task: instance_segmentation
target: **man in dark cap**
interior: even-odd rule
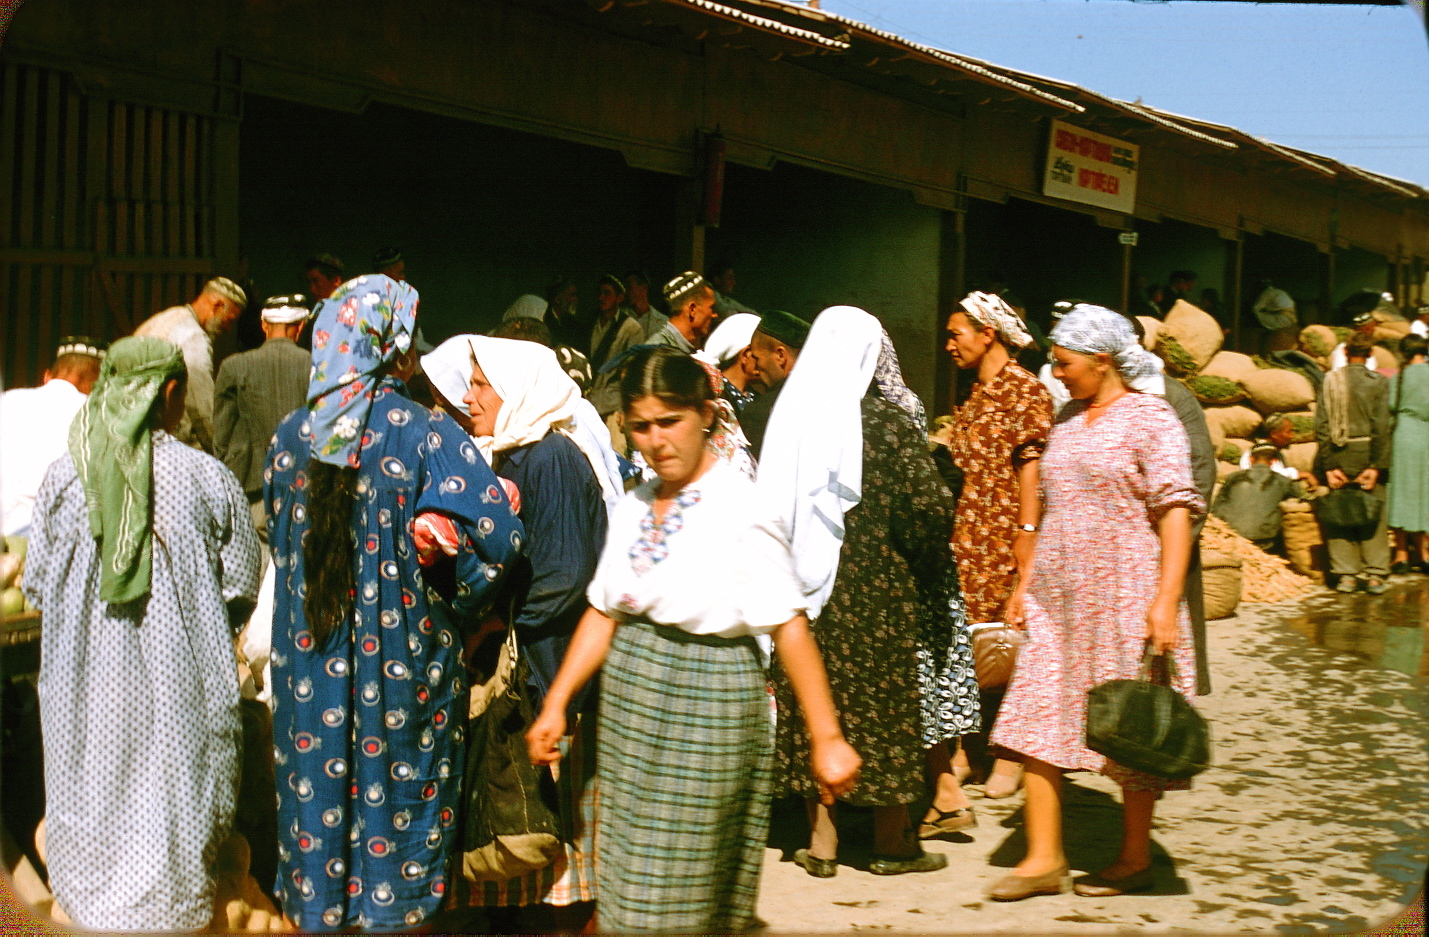
[[[216,381],[214,423],[215,455],[232,471],[247,495],[254,522],[261,537],[266,537],[266,523],[262,500],[264,467],[268,446],[279,423],[289,413],[305,404],[311,364],[310,355],[296,344],[310,312],[310,302],[303,294],[269,297],[260,315],[266,340],[261,347],[231,356],[221,364]]]
[[[549,286],[545,297],[548,304],[543,320],[557,344],[568,346],[587,356],[589,352],[589,327],[583,327],[578,311],[579,291],[575,282],[565,276],[558,276]]]
[[[771,310],[761,314],[761,320],[751,339],[750,350],[758,369],[760,379],[769,390],[745,406],[740,418],[741,425],[756,457],[761,453],[768,421],[785,380],[793,369],[810,329],[809,323],[785,311]]]
[[[44,371],[41,387],[17,388],[0,395],[0,424],[8,443],[0,447],[0,494],[3,498],[3,535],[28,535],[34,501],[48,467],[67,450],[69,426],[96,382],[105,352],[103,344],[85,336],[72,336],[61,339],[52,364]]]
[[[598,315],[590,333],[590,365],[596,377],[588,398],[603,420],[620,408],[618,368],[602,373],[605,365],[633,346],[645,340],[641,324],[632,318],[622,306],[626,293],[625,285],[615,275],[607,274],[599,277],[597,300]]]
[[[309,292],[314,301],[327,299],[344,280],[344,266],[341,260],[331,253],[324,252],[309,258],[305,265],[305,277]]]
[[[405,282],[405,262],[400,249],[393,247],[386,247],[377,251],[374,255],[372,264],[375,272],[389,277],[399,282]]]

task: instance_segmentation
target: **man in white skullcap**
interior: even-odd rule
[[[206,283],[198,297],[187,304],[166,309],[152,316],[135,330],[135,336],[160,338],[170,341],[182,350],[188,374],[184,419],[173,434],[179,440],[207,452],[213,453],[213,410],[214,404],[213,339],[232,326],[247,305],[247,295],[238,284],[226,277],[216,277]]]
[[[260,536],[266,533],[262,499],[264,465],[269,444],[279,423],[289,413],[305,404],[311,365],[310,353],[296,345],[310,312],[310,301],[302,294],[269,297],[264,305],[260,319],[266,339],[261,347],[228,357],[220,366],[216,382],[213,424],[215,455],[233,472],[248,497]]]

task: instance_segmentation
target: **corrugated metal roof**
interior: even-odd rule
[[[825,36],[815,31],[803,29],[780,22],[776,20],[758,16],[733,7],[705,0],[677,0],[686,5],[698,8],[707,12],[741,22],[758,28],[765,29],[810,42],[832,50],[847,51],[850,47],[848,42]]]

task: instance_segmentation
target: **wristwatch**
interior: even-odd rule
[[[1034,524],[1023,524],[1019,526],[1019,530],[1026,532],[1033,533],[1037,532],[1040,528]]]

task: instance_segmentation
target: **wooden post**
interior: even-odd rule
[[[1134,245],[1126,239],[1120,237],[1122,249],[1120,285],[1120,304],[1119,309],[1126,314],[1131,314],[1130,299],[1132,257]],[[1134,220],[1129,216],[1125,222],[1125,232],[1135,233]]]
[[[951,413],[956,400],[960,371],[954,365],[946,349],[946,320],[960,299],[967,293],[966,274],[966,211],[944,211],[941,229],[939,280],[939,297],[933,330],[934,344],[932,351],[935,363],[933,408],[936,415]]]
[[[1331,310],[1333,309],[1337,268],[1335,250],[1333,241],[1326,255],[1326,264],[1323,297],[1320,311],[1321,315],[1319,324],[1333,320]]]
[[[1244,231],[1238,231],[1238,236],[1235,242],[1233,265],[1233,286],[1232,327],[1233,345],[1238,350],[1243,350],[1242,337],[1243,278]]]

